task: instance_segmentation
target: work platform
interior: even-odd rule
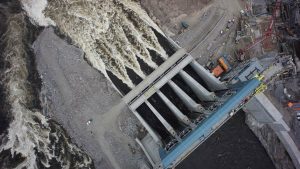
[[[214,132],[249,100],[255,90],[261,82],[255,78],[245,82],[242,82],[231,85],[221,81],[215,77],[208,71],[193,59],[185,50],[181,48],[124,97],[122,101],[126,102],[130,109],[143,125],[149,133],[143,138],[136,139],[148,158],[153,168],[173,168]]]

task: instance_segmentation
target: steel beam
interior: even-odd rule
[[[208,86],[210,90],[215,91],[219,90],[223,90],[227,89],[227,88],[226,84],[222,82],[214,76],[208,71],[198,63],[194,60],[190,63],[190,64],[195,71],[205,82]]]
[[[195,127],[195,124],[192,123],[189,118],[185,115],[170,101],[162,92],[158,90],[157,93],[159,96],[172,112],[177,118],[178,120],[187,125],[191,127]]]
[[[203,112],[205,109],[202,107],[203,106],[197,103],[190,97],[179,87],[172,81],[170,80],[168,83],[170,86],[178,96],[188,108],[190,110],[196,112]]]
[[[210,92],[207,90],[200,84],[187,73],[185,71],[181,70],[179,73],[180,75],[186,83],[194,92],[199,99],[203,101],[215,101],[217,98],[215,94],[216,93]]]

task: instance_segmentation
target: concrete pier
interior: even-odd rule
[[[151,135],[153,139],[158,145],[162,146],[162,144],[160,136],[156,134],[156,133],[146,121],[141,117],[137,111],[134,110],[132,111],[133,113],[138,119],[146,129],[150,135]]]
[[[185,71],[181,70],[179,73],[180,75],[186,83],[194,92],[198,98],[202,101],[215,101],[217,98],[215,94],[216,93],[210,92],[206,89],[194,79],[187,73]]]
[[[215,91],[219,90],[223,90],[227,89],[227,88],[226,84],[222,82],[214,76],[198,63],[194,60],[190,63],[190,64],[195,71],[205,82],[208,86],[210,90]]]
[[[178,96],[188,108],[189,109],[192,111],[197,112],[203,112],[205,109],[202,107],[203,106],[197,103],[190,97],[179,87],[172,81],[170,80],[168,83],[170,86]]]
[[[159,120],[171,135],[176,138],[179,138],[174,129],[161,115],[148,101],[145,101],[146,104],[150,109],[153,113]]]
[[[157,93],[159,96],[172,112],[177,118],[178,120],[187,125],[191,127],[195,127],[195,124],[192,123],[187,116],[182,113],[166,96],[160,91],[158,89]]]

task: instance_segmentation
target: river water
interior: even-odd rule
[[[258,139],[245,123],[245,113],[242,111],[240,111],[235,115],[217,131],[182,162],[176,169],[221,169],[219,168],[228,169],[276,169],[272,162],[267,153],[261,144]]]

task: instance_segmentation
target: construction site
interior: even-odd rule
[[[47,120],[34,120],[42,123],[56,121],[62,130],[51,128],[51,133],[59,138],[64,138],[65,142],[54,141],[63,148],[53,150],[52,155],[40,155],[43,142],[39,140],[30,145],[39,144],[31,150],[39,153],[35,159],[37,168],[57,167],[60,163],[62,168],[155,169],[221,168],[284,169],[300,169],[300,0],[210,0],[188,1],[143,0],[136,2],[128,2],[111,1],[105,15],[111,18],[101,20],[101,24],[92,23],[94,18],[99,19],[103,16],[88,16],[97,10],[96,4],[80,3],[65,9],[69,4],[62,5],[51,0],[43,13],[57,24],[36,27],[37,32],[26,36],[35,37],[30,45],[34,58],[33,71],[37,75],[36,96],[37,108]],[[69,149],[79,154],[82,150],[86,155],[75,156],[75,153],[67,154]],[[228,134],[228,142],[221,142],[231,130],[237,133]],[[31,20],[37,19],[32,16],[36,13],[26,11]],[[77,7],[81,10],[90,4],[90,10],[76,11]],[[72,165],[79,159],[83,161],[76,167]],[[63,15],[59,16],[57,10],[62,7]],[[47,143],[50,148],[53,141],[50,137]],[[212,160],[206,163],[215,163],[215,165],[205,163],[206,158]],[[146,11],[137,11],[139,5]],[[217,153],[213,154],[220,146],[224,146]],[[71,162],[67,161],[63,156],[70,157]],[[0,162],[0,168],[8,164]],[[0,150],[9,150],[5,145]],[[73,17],[63,19],[67,14]],[[104,23],[111,21],[106,28]],[[74,22],[79,26],[74,29]],[[66,15],[63,10],[69,10]],[[14,159],[10,156],[4,159]],[[53,156],[59,156],[56,161]],[[23,8],[30,7],[23,4]],[[38,126],[36,121],[33,126]]]

